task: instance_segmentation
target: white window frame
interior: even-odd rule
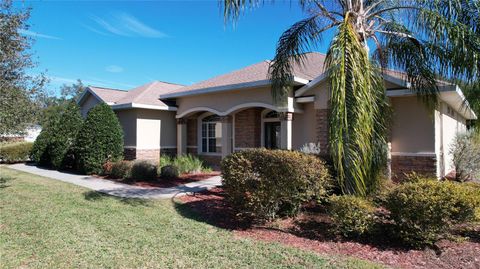
[[[198,143],[197,151],[199,155],[205,155],[220,156],[223,154],[220,152],[208,152],[209,146],[209,141],[210,137],[208,135],[208,125],[211,124],[222,124],[221,121],[203,122],[203,119],[209,116],[215,115],[216,114],[210,112],[206,112],[198,117],[197,127],[198,125],[199,127],[197,133],[197,139]],[[207,142],[207,152],[203,152],[203,128],[204,124],[207,125],[207,138],[206,136]]]

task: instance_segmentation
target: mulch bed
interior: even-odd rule
[[[209,191],[179,198],[183,205],[193,210],[201,220],[215,226],[233,231],[237,237],[245,237],[272,242],[276,242],[303,249],[314,251],[321,254],[353,256],[359,258],[398,268],[480,268],[480,227],[476,227],[467,235],[472,239],[461,242],[442,241],[437,244],[438,249],[414,250],[393,246],[392,242],[387,243],[389,239],[375,240],[379,242],[366,242],[344,241],[331,235],[328,230],[331,225],[328,216],[318,208],[309,208],[297,218],[289,218],[262,225],[256,225],[246,220],[239,218],[225,200],[223,191],[220,187]]]
[[[210,173],[205,173],[185,174],[181,175],[177,178],[167,178],[169,179],[162,178],[158,178],[154,181],[147,181],[131,179],[127,180],[120,181],[106,177],[101,177],[104,179],[115,181],[135,186],[151,188],[168,188],[177,186],[193,182],[207,179],[211,177],[220,175],[220,172],[208,172]]]

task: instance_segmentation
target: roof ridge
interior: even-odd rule
[[[117,91],[128,92],[128,90],[127,90],[112,88],[103,87],[91,85],[87,85],[88,88],[95,88],[109,90]]]
[[[143,89],[139,94],[132,99],[132,103],[148,91],[151,87],[157,83],[159,82],[157,81],[153,81],[144,85],[149,85]],[[141,85],[140,87],[142,87]]]
[[[186,86],[186,85],[175,83],[169,82],[158,80],[154,80],[154,82],[156,82],[168,84],[182,86]]]

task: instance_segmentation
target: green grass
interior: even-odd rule
[[[121,199],[99,194],[83,188],[49,179],[0,167],[0,255],[0,267],[5,268],[195,268],[366,268],[379,268],[380,266],[351,258],[322,256],[277,244],[237,238],[232,233],[195,220],[189,217],[190,213],[178,211],[180,207],[170,200],[154,201],[135,199]]]

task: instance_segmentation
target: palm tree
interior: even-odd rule
[[[438,90],[436,83],[438,79],[461,81],[468,84],[479,80],[480,60],[480,0],[299,0],[299,4],[309,16],[296,23],[283,33],[278,42],[275,57],[270,69],[272,84],[272,95],[277,102],[281,102],[287,93],[286,88],[291,85],[291,72],[294,64],[303,64],[304,54],[323,41],[324,33],[330,29],[336,30],[327,53],[325,65],[330,87],[330,129],[329,134],[330,152],[341,188],[344,193],[364,195],[375,189],[378,175],[385,163],[388,122],[386,116],[389,109],[385,94],[386,90],[383,81],[383,74],[387,68],[403,72],[410,88],[431,108],[436,107]],[[248,8],[256,7],[266,1],[256,0],[223,0],[225,19],[234,21]]]

